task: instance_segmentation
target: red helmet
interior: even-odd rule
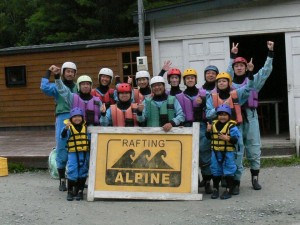
[[[233,65],[236,63],[244,63],[247,68],[247,60],[245,58],[241,57],[238,57],[234,59]]]
[[[171,70],[170,68],[167,74],[168,77],[172,75],[176,75],[181,76],[181,71],[179,69],[175,68],[171,68]]]
[[[121,83],[117,85],[117,91],[118,93],[131,92],[132,90],[131,85],[127,83]]]

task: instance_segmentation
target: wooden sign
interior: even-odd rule
[[[193,128],[172,128],[170,132],[165,132],[159,127],[151,128],[147,127],[89,127],[88,131],[92,134],[91,145],[90,163],[87,201],[92,201],[96,198],[139,199],[176,200],[202,200],[202,194],[198,194],[198,171],[199,149],[199,123],[194,123]]]

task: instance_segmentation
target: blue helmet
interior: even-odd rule
[[[225,112],[231,116],[231,107],[230,109],[229,105],[225,104],[221,104],[223,105],[218,106],[216,110],[218,114],[220,112]]]
[[[213,65],[210,65],[206,67],[204,71],[204,74],[206,74],[206,72],[210,70],[215,71],[218,75],[219,73],[219,71],[217,67]]]
[[[76,107],[72,109],[70,113],[70,118],[72,118],[74,116],[79,115],[83,116],[83,112],[80,108]]]

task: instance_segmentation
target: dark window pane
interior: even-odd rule
[[[130,63],[130,52],[123,52],[122,55],[122,62],[125,63]]]
[[[132,75],[135,75],[137,71],[137,64],[132,64]]]
[[[132,52],[132,62],[136,62],[136,57],[140,56],[139,55],[139,52],[135,51],[137,52]]]
[[[123,64],[123,75],[125,76],[128,75],[126,76],[131,75],[131,65],[129,64]]]

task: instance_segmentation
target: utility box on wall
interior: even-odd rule
[[[148,65],[147,56],[142,56],[144,57],[137,57],[137,70],[139,71],[144,70],[148,71]]]

